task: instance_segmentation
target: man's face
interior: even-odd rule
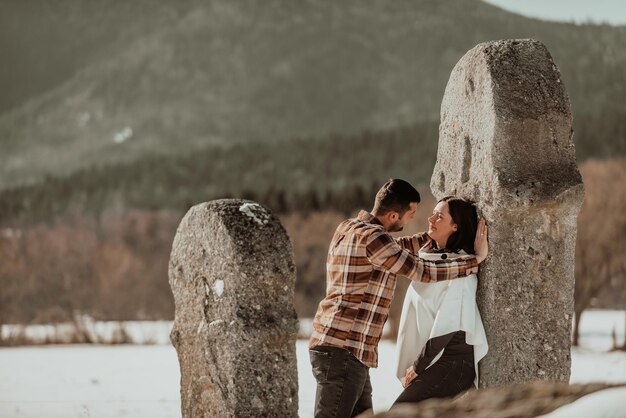
[[[402,231],[405,225],[415,217],[417,206],[417,202],[410,202],[409,209],[405,212],[403,216],[398,218],[388,229],[389,232],[397,232]]]

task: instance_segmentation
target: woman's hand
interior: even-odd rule
[[[478,263],[481,263],[487,257],[488,253],[488,228],[485,220],[482,217],[479,222],[476,235],[474,244],[474,248],[476,256]]]
[[[407,368],[406,373],[402,381],[403,388],[404,388],[408,387],[411,382],[417,377],[417,375],[414,370],[413,366]]]

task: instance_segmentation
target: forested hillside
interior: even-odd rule
[[[27,224],[31,222],[51,220],[72,209],[96,215],[109,208],[124,209],[158,209],[186,211],[191,205],[212,199],[228,197],[243,197],[263,203],[277,213],[302,212],[324,209],[348,212],[370,200],[380,185],[390,177],[406,178],[415,183],[428,184],[433,170],[436,154],[436,143],[420,139],[437,136],[437,124],[422,123],[410,127],[380,132],[366,132],[350,137],[333,136],[319,140],[307,139],[226,146],[211,146],[179,155],[149,155],[132,163],[121,163],[97,166],[81,170],[64,178],[48,177],[34,185],[0,191],[0,219]]]
[[[36,183],[46,176],[63,177],[97,166],[140,164],[149,156],[184,156],[212,145],[253,144],[258,149],[269,143],[307,138],[353,138],[365,131],[386,131],[419,123],[438,123],[439,106],[450,71],[462,55],[479,42],[504,38],[536,38],[547,45],[559,67],[573,105],[578,160],[626,153],[626,28],[544,22],[515,15],[476,0],[362,1],[311,1],[265,0],[153,2],[141,0],[107,3],[72,0],[53,2],[35,1],[8,1],[0,3],[0,88],[3,93],[0,105],[0,189]],[[432,133],[414,139],[420,148],[435,149],[437,135]],[[348,158],[345,153],[315,154],[325,161]],[[367,149],[373,159],[379,147]]]

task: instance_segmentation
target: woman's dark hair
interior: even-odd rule
[[[448,239],[446,245],[446,249],[456,252],[462,249],[469,254],[474,254],[474,242],[478,224],[477,210],[473,202],[456,196],[446,196],[438,202],[446,202],[453,222],[457,225],[457,229]]]
[[[400,179],[390,179],[380,188],[376,195],[373,213],[375,215],[383,215],[391,211],[398,212],[402,217],[409,208],[411,202],[420,203],[420,196],[417,190],[409,183]]]

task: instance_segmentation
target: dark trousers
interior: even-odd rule
[[[333,347],[319,346],[309,350],[310,357],[313,373],[317,382],[315,402],[315,418],[338,417],[353,417],[367,410],[372,408],[372,388],[369,375],[369,368],[363,364],[352,354],[346,350]]]
[[[399,403],[410,402],[416,403],[431,398],[442,398],[453,397],[462,392],[470,388],[473,384],[475,377],[475,369],[473,357],[465,358],[448,358],[442,357],[438,361],[416,377],[394,402],[394,406]]]

